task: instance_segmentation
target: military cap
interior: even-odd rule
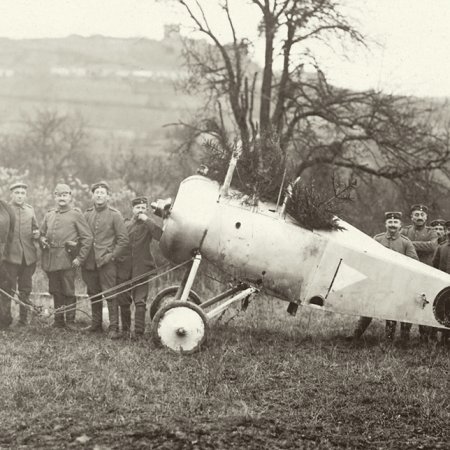
[[[26,183],[22,182],[16,182],[12,184],[11,184],[9,188],[11,192],[17,188],[21,188],[26,189],[28,188],[28,185]]]
[[[62,183],[58,183],[55,188],[54,193],[55,194],[60,194],[67,193],[71,194],[71,189],[69,185]]]
[[[436,219],[432,221],[431,220],[430,225],[432,227],[439,226],[445,226],[446,222],[444,219]]]
[[[426,205],[420,204],[415,204],[411,206],[410,211],[411,213],[415,211],[422,211],[426,213],[428,213],[428,207]]]
[[[148,205],[148,198],[143,196],[139,196],[141,197],[137,197],[131,200],[132,206],[135,206],[140,204],[144,204]]]
[[[105,188],[109,193],[110,191],[110,187],[108,183],[106,181],[102,180],[102,181],[97,182],[91,185],[91,192],[94,193],[94,192],[97,188],[101,187]]]
[[[385,212],[384,216],[385,218],[385,220],[392,219],[397,219],[402,220],[402,212],[395,211],[393,212]]]

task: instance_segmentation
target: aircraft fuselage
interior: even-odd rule
[[[292,218],[281,216],[274,205],[260,202],[257,206],[247,205],[240,194],[232,191],[226,196],[222,196],[219,184],[205,177],[196,175],[185,179],[181,184],[176,198],[165,224],[160,246],[165,256],[175,263],[186,261],[197,249],[207,259],[222,267],[226,272],[234,274],[237,278],[260,284],[268,292],[287,301],[310,306],[337,313],[369,316],[383,319],[396,320],[444,328],[450,326],[450,288],[450,275],[386,248],[359,230],[344,221],[338,223],[345,229],[329,231],[309,230],[302,227]]]

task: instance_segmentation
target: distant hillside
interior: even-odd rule
[[[87,38],[76,36],[58,39],[20,40],[0,39],[0,131],[4,133],[19,132],[25,116],[33,116],[34,110],[45,108],[80,114],[86,121],[88,129],[97,139],[97,145],[107,148],[117,139],[141,142],[144,146],[151,145],[151,152],[160,151],[166,141],[167,130],[163,125],[183,119],[199,106],[199,101],[176,90],[175,82],[186,75],[180,64],[181,42],[175,32],[160,41],[145,39],[121,39],[96,36]]]
[[[36,109],[56,109],[63,112],[80,114],[86,120],[88,131],[96,140],[95,145],[100,148],[112,148],[121,140],[127,145],[131,142],[153,153],[162,151],[167,143],[169,130],[163,126],[184,119],[201,106],[201,98],[186,95],[175,88],[176,83],[187,75],[182,65],[181,51],[182,45],[176,27],[168,26],[163,40],[139,39],[124,39],[99,36],[86,37],[74,36],[58,39],[39,39],[15,40],[0,38],[0,133],[20,132],[25,116],[33,116]],[[444,104],[441,120],[446,121],[450,116],[450,109]],[[431,104],[437,103],[430,99]]]
[[[74,35],[66,38],[56,39],[37,39],[15,40],[0,38],[0,67],[3,69],[7,68],[19,71],[25,70],[35,72],[42,72],[54,67],[116,68],[167,70],[174,70],[179,68],[179,56],[180,44],[175,34],[161,41],[146,39],[122,39],[99,36],[83,37]]]

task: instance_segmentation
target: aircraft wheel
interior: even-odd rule
[[[180,286],[175,285],[166,288],[158,292],[151,304],[149,309],[150,319],[153,319],[159,309],[173,302],[179,287]],[[188,301],[193,303],[197,305],[201,305],[201,300],[197,293],[191,290],[188,297]]]
[[[173,302],[159,309],[152,323],[152,337],[156,343],[172,350],[176,352],[188,354],[198,351],[206,342],[208,331],[208,324],[206,316],[200,307],[190,302]]]

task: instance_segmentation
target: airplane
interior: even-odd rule
[[[182,181],[174,202],[160,200],[152,204],[154,213],[164,218],[163,232],[160,241],[160,249],[165,257],[175,264],[190,260],[180,285],[168,287],[157,294],[151,306],[152,334],[157,343],[176,352],[188,354],[198,351],[205,345],[211,319],[221,314],[232,304],[263,292],[288,302],[288,312],[294,316],[299,305],[335,313],[406,322],[446,329],[450,329],[450,275],[385,247],[350,224],[337,218],[338,230],[311,230],[304,228],[286,212],[287,195],[282,206],[264,202],[253,205],[243,201],[243,196],[230,187],[232,177],[239,155],[233,155],[223,185],[203,175],[196,174]],[[203,258],[235,275],[235,284],[229,289],[203,302],[191,288]]]

